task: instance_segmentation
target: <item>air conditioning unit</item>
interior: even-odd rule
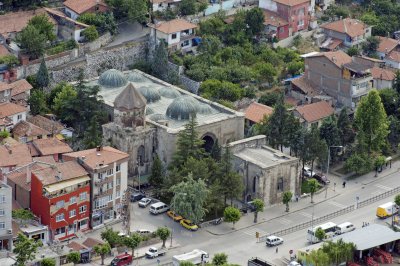
[[[12,229],[9,229],[7,230],[8,234],[12,234]]]

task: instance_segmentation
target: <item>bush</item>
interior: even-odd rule
[[[276,103],[280,95],[280,93],[276,92],[269,92],[264,94],[259,98],[258,102],[265,105],[273,107]]]
[[[180,56],[175,53],[172,53],[170,56],[170,60],[174,63],[180,66],[184,65],[183,64],[183,60]]]
[[[151,74],[151,65],[147,61],[141,60],[133,64],[128,66],[129,69],[137,69],[146,73]]]
[[[206,97],[215,100],[220,100],[235,101],[240,99],[244,95],[244,91],[239,85],[226,81],[221,81],[213,79],[214,80],[207,80],[202,83],[200,87],[200,93]]]
[[[96,40],[99,36],[98,32],[95,26],[91,26],[87,28],[83,31],[83,36],[84,36],[86,40],[90,42]]]
[[[11,67],[15,65],[19,64],[19,62],[18,58],[13,55],[6,55],[4,56],[0,56],[0,64],[5,64],[9,67]]]
[[[75,40],[69,40],[67,41],[58,43],[57,45],[46,50],[46,54],[51,55],[57,54],[66,51],[71,50],[78,47],[76,46],[78,46]]]

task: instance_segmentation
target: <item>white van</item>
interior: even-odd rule
[[[158,202],[153,204],[150,206],[149,212],[153,214],[158,214],[163,213],[169,210],[169,206],[166,204],[162,202]]]
[[[266,245],[272,247],[270,246],[275,246],[279,245],[283,243],[283,239],[279,237],[275,236],[271,236],[267,237],[266,241]]]
[[[353,224],[349,222],[347,222],[337,225],[336,230],[335,234],[336,233],[338,235],[355,230],[356,229],[354,225]]]

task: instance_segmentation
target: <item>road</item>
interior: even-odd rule
[[[274,248],[268,248],[262,243],[256,243],[255,232],[267,233],[283,229],[312,219],[314,210],[314,218],[322,216],[356,203],[356,196],[363,200],[382,193],[391,189],[397,186],[399,174],[395,173],[384,177],[377,178],[375,182],[368,184],[359,180],[349,181],[345,188],[340,187],[336,187],[336,192],[329,192],[341,194],[331,200],[315,204],[314,207],[310,204],[308,208],[290,214],[281,218],[274,219],[248,228],[224,235],[217,236],[209,233],[203,229],[193,233],[185,230],[177,223],[175,223],[165,215],[155,216],[150,216],[147,210],[140,210],[134,205],[135,220],[132,227],[137,228],[145,226],[156,228],[158,226],[166,226],[172,228],[174,232],[173,237],[179,243],[179,247],[170,250],[166,256],[160,259],[161,263],[165,263],[170,262],[173,255],[190,251],[196,248],[202,249],[210,253],[211,256],[216,253],[223,252],[227,254],[230,262],[245,265],[248,258],[257,256],[269,260],[275,261],[283,256],[288,257],[288,253],[290,249],[298,250],[297,249],[308,245],[306,238],[306,230],[301,230],[284,236],[285,244],[279,247],[279,251],[277,255]],[[386,198],[367,206],[330,220],[338,224],[347,221],[352,222],[356,227],[360,227],[363,222],[376,223],[385,223],[385,221],[378,220],[375,216],[376,206],[389,201],[393,200],[394,196]],[[138,265],[156,265],[156,261],[141,259]],[[260,216],[265,219],[268,219],[268,215],[267,210]]]

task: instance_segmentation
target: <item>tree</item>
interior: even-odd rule
[[[59,116],[66,116],[62,113],[67,110],[68,104],[75,100],[77,96],[77,92],[74,87],[70,84],[64,83],[60,83],[52,90],[48,98],[49,105],[53,107],[52,108],[55,114]],[[54,94],[53,91],[54,91],[58,92]]]
[[[323,122],[320,128],[319,127],[320,135],[320,139],[325,140],[326,143],[328,147],[332,146],[336,146],[340,144],[340,141],[339,130],[337,126],[337,122],[336,117],[332,115],[332,116],[329,117],[323,120]],[[333,159],[335,158],[337,154],[337,150],[332,149],[331,151],[330,158]]]
[[[132,250],[132,258],[134,255],[134,251],[139,245],[142,240],[142,238],[140,234],[136,233],[131,233],[130,235],[123,238],[123,241],[124,245]]]
[[[233,224],[233,225],[232,229],[234,229],[235,223],[239,221],[241,216],[239,209],[236,209],[238,208],[228,206],[228,207],[225,208],[224,213],[224,221],[227,222],[232,222]]]
[[[221,158],[221,147],[218,142],[218,139],[215,140],[217,141],[215,141],[210,153],[211,158],[215,160],[213,161],[220,162]]]
[[[194,116],[192,116],[188,123],[185,125],[185,129],[178,133],[177,146],[176,151],[173,157],[173,161],[171,162],[170,167],[175,167],[179,168],[185,163],[187,159],[191,157],[196,159],[200,159],[204,154],[204,150],[202,147],[204,141],[200,139],[198,133],[196,129],[197,123]]]
[[[273,112],[268,118],[268,122],[266,130],[266,134],[270,145],[275,148],[277,148],[283,151],[283,147],[287,144],[287,130],[286,124],[287,126],[288,113],[284,105],[283,96],[281,95],[278,99]],[[260,132],[263,133],[265,132]]]
[[[122,7],[126,10],[128,17],[131,21],[136,21],[140,23],[144,23],[146,20],[146,15],[148,14],[148,10],[147,1],[143,0],[124,0],[123,3]]]
[[[82,32],[83,34],[83,35],[88,42],[91,42],[97,39],[99,36],[98,32],[95,26],[94,27],[93,25],[88,27]]]
[[[390,145],[393,151],[396,151],[400,142],[400,121],[397,117],[392,115],[388,117],[389,125],[389,133],[387,138]]]
[[[28,99],[28,102],[30,106],[30,113],[33,115],[38,115],[38,114],[42,115],[47,113],[48,112],[48,108],[46,102],[46,94],[43,90],[39,89],[36,89],[32,91],[31,94]]]
[[[4,130],[0,131],[0,140],[2,140],[6,138],[10,137],[11,133],[10,135],[10,132],[6,131],[6,129],[4,129]]]
[[[317,180],[313,178],[312,178],[307,181],[308,186],[311,196],[311,203],[314,203],[313,198],[315,192],[317,192],[320,186]]]
[[[211,79],[212,80],[207,80],[201,83],[200,88],[200,92],[202,97],[213,100],[217,101],[218,100],[222,100],[235,101],[241,98],[244,92],[239,85],[226,81],[222,81]]]
[[[282,199],[283,204],[287,205],[286,206],[286,212],[289,212],[289,204],[293,196],[293,195],[291,191],[288,191],[284,192]]]
[[[315,236],[319,241],[323,241],[325,239],[326,235],[325,231],[320,227],[319,226],[315,232]]]
[[[45,36],[47,42],[48,41],[53,41],[56,39],[56,35],[54,33],[54,25],[49,21],[49,17],[47,15],[43,14],[41,15],[37,15],[33,17],[29,20],[28,25],[31,25],[37,29],[41,35]]]
[[[265,206],[264,202],[260,199],[257,199],[253,200],[252,204],[255,208],[254,215],[254,223],[257,223],[258,213],[263,211]]]
[[[163,242],[163,243],[162,247],[164,248],[166,247],[165,242],[166,244],[166,241],[170,235],[171,234],[170,230],[166,227],[161,227],[157,229],[155,233]]]
[[[355,247],[356,246],[352,243],[348,243],[344,242],[341,238],[335,242],[331,241],[330,241],[323,243],[321,250],[324,252],[329,256],[330,262],[334,264],[334,265],[338,265],[344,262],[348,262],[352,261],[354,253]]]
[[[248,33],[250,37],[257,35],[263,31],[264,27],[264,14],[263,12],[259,7],[248,10],[246,13],[245,21],[247,26],[248,26]]]
[[[27,221],[31,220],[35,217],[31,211],[23,209],[14,209],[16,210],[12,210],[12,218],[17,220],[20,225],[20,226],[25,224]]]
[[[271,83],[273,82],[276,75],[277,75],[277,71],[272,64],[267,62],[262,62],[264,63],[259,63],[255,64],[253,68],[256,72],[258,77],[258,80],[260,80],[260,82],[267,81],[265,82]]]
[[[161,79],[166,80],[166,79],[168,75],[168,54],[166,45],[165,41],[161,41],[156,45],[151,63],[152,74],[157,77]]]
[[[345,165],[345,169],[351,172],[355,172],[358,176],[359,175],[369,172],[372,168],[372,164],[371,162],[365,154],[354,153],[346,160]]]
[[[16,41],[20,46],[30,57],[34,59],[38,58],[44,54],[45,47],[46,41],[46,37],[40,33],[38,29],[31,25],[27,25],[18,35],[17,33]]]
[[[320,249],[316,249],[311,251],[310,254],[307,255],[305,260],[306,260],[308,264],[311,264],[315,266],[328,266],[330,261],[328,254],[327,254]]]
[[[399,194],[395,196],[394,201],[398,207],[399,205],[400,207],[400,194]]]
[[[100,123],[98,122],[98,118],[95,114],[91,119],[87,129],[85,131],[83,135],[83,141],[84,147],[85,149],[89,149],[94,148],[102,144],[102,131]]]
[[[80,253],[76,251],[74,251],[67,254],[67,261],[74,264],[74,265],[79,263],[81,258],[80,257]]]
[[[354,46],[353,46],[349,48],[348,48],[346,52],[350,57],[351,55],[351,57],[360,55],[360,51],[358,47]]]
[[[190,15],[194,15],[196,12],[196,1],[194,0],[182,0],[180,4],[179,3],[179,8],[181,15],[185,16]]]
[[[45,61],[43,57],[38,71],[36,75],[36,79],[37,85],[41,88],[46,88],[49,84],[50,80],[47,67]]]
[[[343,108],[340,113],[337,121],[337,125],[341,146],[346,146],[354,142],[355,137],[355,133],[353,129],[352,124],[347,113],[347,109]]]
[[[400,72],[398,69],[395,73],[395,78],[393,82],[393,88],[396,92],[397,91],[398,94],[400,94]]]
[[[222,266],[227,264],[228,262],[227,258],[229,257],[224,253],[216,253],[213,258],[212,260],[212,264],[215,266]]]
[[[268,92],[266,93],[261,95],[261,96],[258,101],[258,102],[268,106],[273,106],[277,103],[280,96],[280,93],[278,92]]]
[[[164,180],[164,172],[162,163],[157,154],[154,159],[153,164],[151,170],[151,174],[149,178],[149,184],[154,187],[156,195],[160,193],[160,189],[162,188]]]
[[[373,151],[379,152],[381,148],[385,146],[386,142],[386,138],[389,132],[387,127],[389,126],[386,113],[378,93],[377,90],[371,90],[368,95],[362,98],[356,111],[355,118],[355,123],[359,132],[362,132],[362,134],[357,134],[358,141],[365,143],[369,154]]]
[[[56,264],[56,263],[55,259],[50,258],[46,258],[44,259],[40,262],[40,265],[43,266],[55,266]]]
[[[399,105],[399,95],[397,91],[391,88],[386,88],[378,91],[380,98],[385,110],[387,116],[395,115]]]
[[[22,233],[18,233],[13,252],[16,254],[16,265],[21,266],[22,266],[26,265],[28,261],[32,260],[35,258],[35,254],[37,251],[38,247],[42,246],[42,242],[40,241],[36,242],[34,239],[30,239]]]
[[[104,265],[104,262],[105,256],[111,252],[111,248],[109,243],[105,243],[103,244],[98,244],[94,246],[94,252],[100,255],[102,261],[101,265]]]
[[[364,53],[370,56],[375,56],[376,54],[376,52],[379,46],[380,41],[378,37],[374,36],[369,36],[363,44],[362,42],[362,48]]]
[[[186,181],[183,181],[171,187],[171,190],[174,194],[171,204],[171,209],[180,214],[184,217],[190,220],[195,224],[199,223],[205,214],[204,204],[208,194],[208,190],[204,181],[200,179],[196,181],[193,179],[192,174],[189,174],[186,179]]]
[[[121,244],[122,242],[121,236],[120,236],[118,231],[115,231],[111,228],[106,228],[106,230],[102,231],[100,237],[101,235],[101,238],[109,243],[111,248],[113,248]]]

